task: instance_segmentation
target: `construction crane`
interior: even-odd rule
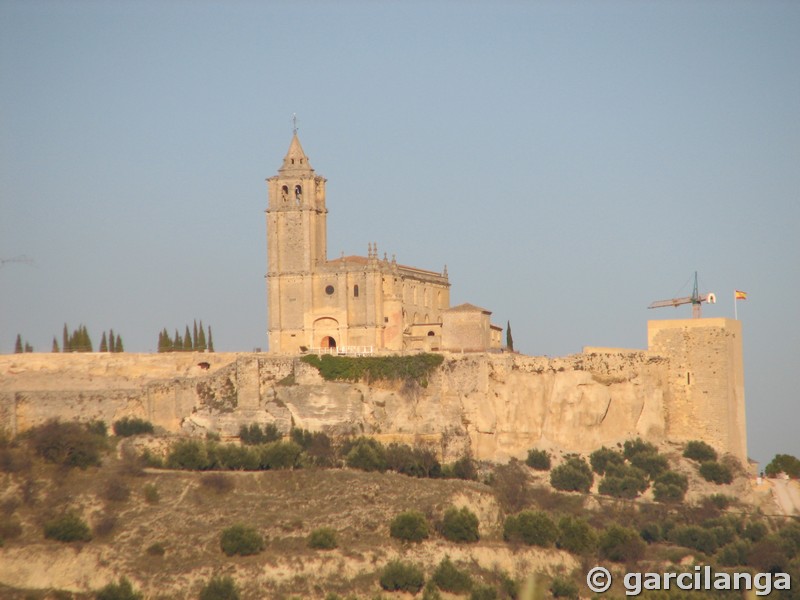
[[[701,306],[703,302],[711,304],[716,303],[716,297],[714,293],[708,293],[701,296],[698,291],[698,283],[697,272],[694,273],[694,286],[692,295],[688,297],[677,298],[666,300],[655,301],[648,306],[649,309],[665,307],[669,306],[676,307],[686,304],[692,303],[692,318],[701,318]]]

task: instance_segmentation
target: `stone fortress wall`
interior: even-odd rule
[[[295,357],[248,353],[92,354],[20,354],[0,356],[0,426],[16,434],[51,418],[113,421],[125,416],[145,418],[169,433],[203,434],[208,430],[235,437],[241,424],[274,423],[285,433],[293,426],[337,434],[367,434],[386,442],[425,443],[438,450],[444,460],[452,460],[469,451],[475,459],[499,461],[522,457],[533,447],[585,453],[638,436],[655,443],[699,439],[743,461],[747,461],[740,322],[726,319],[649,321],[649,350],[586,348],[583,353],[559,358],[535,357],[509,353],[445,353],[445,361],[425,388],[389,383],[336,383],[323,381],[315,369]],[[208,361],[208,370],[197,365]]]

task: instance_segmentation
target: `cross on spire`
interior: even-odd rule
[[[293,113],[292,121],[293,125],[293,134],[296,135],[298,130],[297,124],[297,120],[296,113]]]

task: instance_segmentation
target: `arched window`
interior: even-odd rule
[[[285,202],[288,198],[289,189],[287,185],[283,185],[281,189],[282,196],[282,200]]]
[[[294,189],[295,193],[295,199],[297,204],[299,205],[301,201],[302,197],[302,188],[300,184],[296,185]]]
[[[428,331],[427,336],[431,337],[435,336],[435,335],[434,331]]]
[[[356,298],[360,297],[359,296],[359,287],[358,285],[354,285],[353,290],[353,296]]]

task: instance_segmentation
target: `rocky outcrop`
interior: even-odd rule
[[[167,432],[197,434],[213,431],[225,436],[235,436],[242,423],[273,423],[286,433],[292,426],[338,434],[367,434],[382,440],[433,446],[447,461],[469,452],[477,459],[502,461],[523,456],[531,446],[581,453],[638,436],[659,443],[668,427],[665,405],[668,395],[665,359],[644,351],[584,354],[555,359],[507,354],[477,354],[449,355],[426,387],[391,382],[353,383],[325,382],[313,367],[297,359],[256,354],[129,354],[15,355],[0,357],[0,418],[15,433],[52,418],[113,421],[127,415],[146,418]],[[209,362],[207,370],[197,364]]]

